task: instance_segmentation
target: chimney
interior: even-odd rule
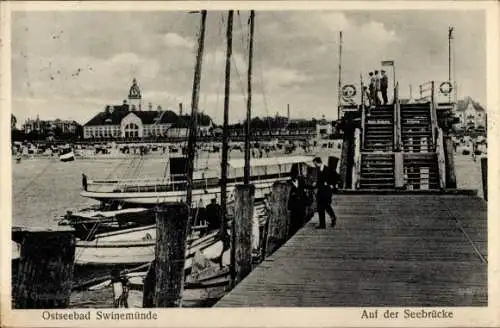
[[[287,119],[289,123],[290,120],[290,104],[287,104]]]
[[[153,107],[152,103],[150,101],[148,105],[148,110],[151,111],[152,111]]]
[[[179,103],[179,115],[182,116],[183,114],[183,104],[181,103]]]

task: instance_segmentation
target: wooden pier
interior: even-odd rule
[[[317,215],[309,222],[283,246],[263,262],[228,294],[217,303],[215,307],[327,307],[342,306],[346,307],[391,306],[487,306],[487,205],[483,199],[466,193],[455,192],[450,194],[410,193],[362,193],[342,194],[334,196],[334,207],[338,218],[337,227],[317,231]]]

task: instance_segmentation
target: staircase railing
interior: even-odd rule
[[[361,130],[360,143],[361,147],[363,146],[365,141],[365,137],[366,111],[365,101],[367,100],[365,98],[364,85],[362,81],[361,84]]]
[[[396,83],[395,87],[394,88],[394,125],[394,145],[393,147],[396,152],[401,150],[401,127],[400,110],[399,89],[399,83]]]
[[[360,179],[361,177],[361,132],[359,128],[355,128],[354,139],[354,157],[352,175],[352,186],[351,186],[353,190],[358,188]]]
[[[438,124],[437,107],[435,95],[435,84],[433,80],[431,83],[430,112],[431,117],[432,139],[435,146],[436,156],[437,154],[438,167],[439,185],[441,189],[446,189],[446,170],[445,151],[444,136],[443,131]]]
[[[439,185],[441,189],[445,189],[446,187],[446,167],[444,147],[444,140],[443,131],[440,127],[437,130],[436,150],[438,165],[438,171]]]
[[[432,134],[432,139],[434,143],[434,145],[437,145],[437,128],[438,130],[437,115],[435,97],[435,85],[434,81],[431,81],[431,85],[430,106],[430,110]]]

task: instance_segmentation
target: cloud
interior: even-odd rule
[[[344,32],[342,66],[343,83],[359,84],[360,75],[379,67],[381,60],[395,59],[398,80],[402,88],[401,95],[407,96],[410,83],[415,91],[419,84],[431,79],[442,80],[447,79],[447,26],[455,25],[456,75],[460,92],[484,103],[486,86],[485,41],[484,14],[474,11],[258,11],[256,15],[253,84],[254,115],[273,115],[276,111],[286,114],[286,104],[290,103],[293,117],[335,117],[338,68],[339,30]],[[14,101],[13,111],[20,121],[37,113],[42,117],[59,114],[61,118],[71,117],[84,123],[108,104],[119,104],[127,96],[132,78],[136,77],[142,90],[145,104],[149,102],[176,109],[178,102],[183,102],[186,109],[190,107],[193,79],[199,16],[177,12],[15,12],[12,22],[12,85]],[[226,42],[225,38],[226,12],[210,12],[207,19],[207,30],[201,82],[200,107],[219,121],[222,117]],[[247,11],[235,16],[231,78],[231,120],[244,119],[246,97],[246,76],[248,64],[248,40]]]
[[[181,48],[187,48],[191,49],[195,46],[193,40],[189,39],[190,38],[183,37],[178,34],[174,33],[168,33],[162,37],[165,44],[167,47],[176,48],[180,47]]]
[[[288,87],[293,85],[296,83],[305,82],[310,79],[304,74],[297,70],[277,67],[265,71],[263,75],[266,82],[270,85],[276,88]]]

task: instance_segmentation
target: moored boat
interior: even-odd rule
[[[143,264],[153,261],[155,256],[156,234],[156,226],[152,225],[142,227],[123,230],[97,235],[95,239],[91,241],[80,240],[76,242],[75,260],[75,264],[81,266],[95,266],[99,267],[124,266],[131,266]],[[197,251],[203,252],[206,257],[210,259],[214,259],[221,255],[224,243],[216,238],[217,233],[215,232],[190,242],[186,254],[186,260],[185,269],[190,269],[192,264],[192,258]]]
[[[155,224],[155,216],[151,209],[147,208],[132,208],[112,210],[103,210],[90,208],[81,210],[76,212],[68,211],[66,215],[59,221],[59,225],[71,225],[75,230],[75,236],[83,240],[90,240],[94,239],[96,235],[107,232],[116,231],[123,229]]]
[[[172,174],[166,178],[142,180],[138,179],[132,180],[89,180],[86,190],[81,192],[81,196],[103,201],[119,201],[127,203],[146,205],[153,205],[165,202],[179,202],[185,200],[187,184],[184,175]],[[252,160],[250,182],[256,186],[255,198],[264,198],[269,192],[274,182],[286,180],[290,177],[292,170],[298,170],[305,173],[305,168],[311,164],[313,156],[292,156],[288,157],[280,157],[256,159]],[[220,185],[218,175],[200,170],[195,174],[192,198],[194,206],[206,206],[210,200],[220,194]],[[244,160],[240,159],[228,160],[228,175],[227,184],[228,198],[231,199],[235,185],[243,182],[244,174]]]

